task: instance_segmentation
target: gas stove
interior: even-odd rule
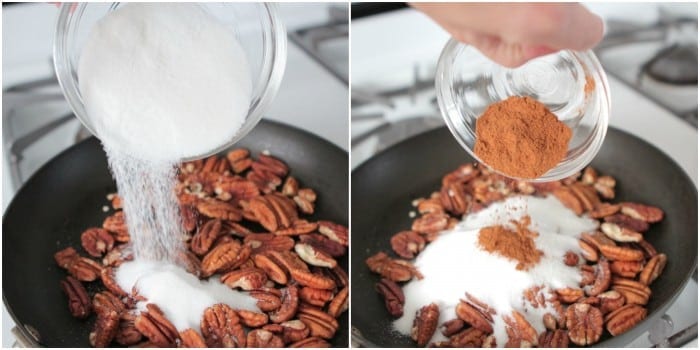
[[[636,135],[660,149],[676,161],[697,184],[698,155],[697,142],[697,5],[619,4],[596,4],[589,6],[606,20],[607,35],[596,52],[608,75],[612,101],[610,125]],[[442,29],[418,11],[401,6],[378,4],[354,4],[352,8],[351,65],[352,77],[351,126],[352,168],[356,167],[377,153],[416,134],[444,125],[435,97],[434,78],[438,58],[449,37]],[[697,347],[697,277],[690,281],[665,316],[643,335],[630,343],[628,347],[678,346]],[[362,346],[361,334],[354,334],[355,345]],[[695,56],[688,54],[694,50]]]
[[[59,153],[90,135],[73,115],[61,92],[53,72],[52,53],[53,32],[57,11],[54,6],[42,3],[3,5],[3,104],[3,211],[22,184],[40,167]],[[293,125],[322,137],[348,151],[347,103],[349,91],[347,85],[348,59],[348,41],[347,4],[284,3],[279,6],[279,14],[287,28],[289,38],[285,76],[277,95],[265,118]],[[24,344],[11,333],[14,323],[3,305],[2,328],[2,344],[4,348]]]

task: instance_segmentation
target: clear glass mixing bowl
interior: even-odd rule
[[[184,160],[201,158],[224,150],[245,136],[257,124],[272,101],[280,85],[284,71],[287,52],[287,37],[285,28],[277,14],[276,5],[268,3],[197,3],[204,9],[233,31],[240,44],[245,50],[252,74],[252,98],[246,120],[235,136],[225,144],[205,154],[198,155]],[[56,72],[60,86],[76,116],[91,133],[99,138],[87,114],[79,89],[79,79],[77,69],[82,48],[93,25],[104,16],[118,8],[121,3],[63,3],[60,9],[55,33],[53,58]]]
[[[563,51],[534,59],[515,69],[503,67],[483,55],[475,48],[451,39],[442,51],[438,64],[436,75],[437,98],[444,120],[455,137],[471,156],[483,163],[474,153],[476,121],[490,104],[501,101],[511,96],[529,96],[544,104],[563,122],[572,129],[573,133],[566,156],[558,165],[539,178],[526,180],[537,182],[553,181],[571,176],[589,164],[601,147],[607,130],[610,111],[610,94],[606,75],[592,51],[581,52]]]

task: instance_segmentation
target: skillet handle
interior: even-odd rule
[[[34,348],[39,346],[37,342],[31,339],[25,335],[23,331],[16,326],[11,329],[11,332],[15,338],[15,342],[12,345],[13,348]]]

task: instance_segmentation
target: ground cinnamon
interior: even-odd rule
[[[536,247],[534,239],[538,234],[529,230],[527,227],[530,223],[530,216],[524,216],[520,222],[513,221],[515,230],[505,226],[492,226],[483,228],[479,231],[478,240],[479,245],[486,251],[500,255],[509,259],[517,261],[516,269],[521,270],[527,270],[538,263],[544,253]]]
[[[566,156],[569,141],[572,135],[571,129],[562,122],[543,104],[529,97],[510,97],[503,101],[490,105],[476,122],[476,144],[474,150],[477,156],[489,166],[509,176],[521,178],[538,178],[554,167]]]

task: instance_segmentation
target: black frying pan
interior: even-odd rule
[[[392,318],[385,309],[382,298],[373,289],[379,277],[369,271],[364,262],[366,258],[379,251],[391,252],[389,240],[394,233],[410,228],[412,220],[408,215],[413,199],[427,196],[439,187],[443,175],[464,163],[473,161],[455,140],[446,127],[411,138],[370,159],[352,173],[352,202],[353,206],[351,267],[352,273],[351,295],[353,336],[363,345],[385,347],[412,347],[416,344],[407,337],[391,331]],[[610,128],[603,146],[592,165],[602,173],[611,175],[617,179],[617,201],[630,200],[660,206],[666,213],[665,219],[644,235],[659,251],[667,254],[669,258],[664,273],[652,284],[653,297],[648,305],[649,317],[633,329],[617,337],[604,339],[596,345],[602,347],[623,347],[650,327],[653,321],[663,314],[683,288],[697,265],[697,189],[681,168],[659,150],[632,135]]]
[[[3,216],[3,298],[9,312],[26,337],[41,346],[56,347],[89,347],[88,337],[95,315],[84,321],[73,318],[69,313],[66,299],[59,287],[59,281],[67,275],[53,261],[53,253],[67,246],[72,246],[80,251],[80,234],[89,226],[100,226],[107,214],[100,209],[107,204],[105,196],[116,188],[108,169],[105,154],[98,140],[91,138],[68,149],[43,166],[18,192]],[[328,142],[301,130],[273,122],[261,121],[257,127],[235,146],[249,148],[254,155],[266,149],[285,161],[301,184],[317,190],[316,212],[311,220],[323,219],[348,224],[348,158],[347,153]],[[335,347],[348,347],[348,316],[345,312],[340,321],[340,328],[332,342]],[[347,258],[340,263],[347,271]],[[87,286],[90,292],[95,286]]]

